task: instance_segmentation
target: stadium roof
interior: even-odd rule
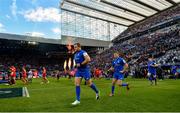
[[[130,26],[151,16],[163,11],[171,7],[178,5],[180,2],[180,0],[63,0],[63,1],[60,6],[62,10],[64,10],[77,13],[77,14],[81,14],[87,16],[110,22],[124,26]]]
[[[25,35],[12,34],[6,33],[0,33],[0,41],[1,39],[10,40],[25,41],[37,43],[45,43],[52,44],[65,45],[69,43],[70,40],[72,44],[73,43],[77,43],[78,42],[82,44],[82,46],[101,47],[108,47],[108,46],[110,43],[110,41],[105,41],[99,40],[89,39],[79,38],[81,37],[76,38],[65,36],[64,35],[60,38],[62,39],[50,39],[41,37],[37,37]],[[93,42],[93,46],[92,44]]]

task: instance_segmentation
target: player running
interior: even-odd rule
[[[174,78],[175,80],[179,78],[178,77],[180,73],[180,66],[175,66],[175,65],[171,67],[171,70],[174,76]]]
[[[49,82],[46,76],[47,76],[46,68],[44,67],[43,66],[42,76],[42,80],[41,84],[45,83],[49,83]]]
[[[117,82],[118,86],[126,87],[128,92],[129,88],[130,90],[129,85],[128,83],[123,83],[124,76],[124,72],[127,70],[128,66],[128,65],[125,60],[121,57],[120,57],[118,52],[115,52],[114,55],[114,60],[112,62],[112,68],[111,66],[110,70],[114,71],[112,83],[111,92],[109,96],[114,96],[115,85]]]
[[[32,69],[29,69],[28,76],[28,83],[32,83],[33,75]]]
[[[25,67],[23,65],[22,70],[22,80],[23,84],[28,84],[27,75],[27,73]]]
[[[156,76],[157,78],[156,71],[156,67],[158,67],[158,64],[155,63],[154,58],[152,55],[149,55],[148,62],[148,73],[149,79],[151,83],[152,86],[153,84],[153,79],[155,81],[155,85],[157,85],[157,80]]]
[[[90,58],[86,51],[85,51],[81,49],[81,45],[79,43],[75,43],[77,44],[74,44],[75,53],[74,57],[77,69],[77,71],[75,75],[75,79],[76,91],[76,99],[72,104],[72,105],[76,105],[80,104],[80,85],[82,78],[84,78],[89,86],[95,91],[96,95],[96,98],[98,101],[99,97],[99,92],[97,88],[93,82],[92,82],[91,78],[90,69],[88,65],[89,61],[90,63]]]
[[[10,69],[11,73],[10,74],[10,79],[11,77],[10,81],[10,85],[15,84],[16,84],[16,68],[13,66],[11,66]]]

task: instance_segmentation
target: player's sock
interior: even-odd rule
[[[154,81],[155,79],[155,85],[157,85],[157,79],[155,77]]]
[[[115,86],[112,86],[111,91],[112,94],[114,94],[114,92]]]
[[[80,101],[80,86],[76,86],[76,100]]]
[[[96,93],[97,95],[99,91],[98,90],[96,86],[94,86],[96,85],[92,83],[92,85],[90,86]]]
[[[152,78],[150,77],[149,76],[149,81],[152,82]]]
[[[151,85],[153,85],[153,81],[152,77],[149,77],[149,81],[151,82]]]
[[[122,86],[128,86],[128,84],[126,83],[122,83],[121,87]]]

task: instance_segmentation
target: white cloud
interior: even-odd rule
[[[3,24],[1,22],[0,24],[0,32],[5,32],[6,31]]]
[[[60,22],[60,18],[59,9],[50,7],[51,8],[46,8],[38,7],[37,9],[33,9],[29,10],[24,13],[24,17],[29,21],[38,22],[53,22],[55,23]]]
[[[4,27],[3,26],[2,22],[1,24],[0,22],[0,28]]]
[[[16,17],[17,11],[17,9],[16,0],[12,0],[12,5],[10,6],[12,15],[16,18],[17,16]]]
[[[40,32],[29,32],[25,33],[26,35],[30,36],[41,37],[45,36],[45,34]]]
[[[62,31],[58,28],[54,28],[52,29],[53,33],[58,34],[62,33],[60,32]]]

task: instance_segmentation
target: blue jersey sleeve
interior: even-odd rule
[[[176,73],[176,69],[177,67],[176,66],[172,66],[171,71],[174,75]]]
[[[123,66],[127,63],[126,62],[122,57],[121,62]]]
[[[84,51],[82,52],[83,56],[84,57],[88,55],[87,52]]]

